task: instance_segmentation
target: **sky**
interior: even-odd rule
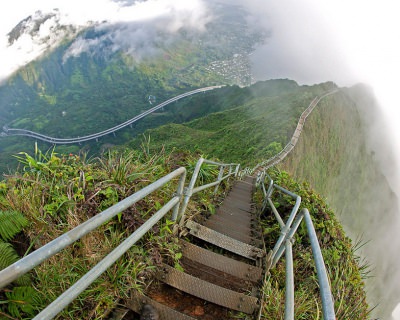
[[[392,187],[400,193],[399,179],[400,149],[400,107],[398,99],[400,67],[400,19],[398,19],[399,5],[396,0],[238,0],[219,0],[219,2],[236,3],[244,6],[255,15],[249,22],[268,31],[270,35],[264,46],[256,50],[252,57],[256,77],[260,79],[287,78],[295,80],[301,84],[312,84],[327,81],[334,81],[340,86],[350,86],[360,81],[372,87],[385,117],[385,128],[392,137],[391,141],[398,166],[386,168],[386,174]],[[60,22],[84,26],[89,21],[107,21],[111,23],[137,21],[158,21],[173,33],[183,25],[201,30],[213,15],[208,10],[206,0],[160,0],[134,1],[88,0],[84,1],[70,0],[14,0],[0,2],[0,81],[17,68],[32,59],[45,50],[43,46],[32,44],[29,39],[21,39],[19,43],[11,48],[7,47],[6,34],[20,21],[38,10],[47,11],[58,8],[61,13]],[[41,30],[42,36],[51,36],[51,30],[45,27]],[[396,320],[400,320],[400,306],[394,315]]]

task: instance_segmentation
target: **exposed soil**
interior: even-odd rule
[[[151,287],[147,295],[156,301],[197,319],[213,320],[214,319],[233,319],[230,310],[195,297],[184,293],[162,283],[158,283]]]

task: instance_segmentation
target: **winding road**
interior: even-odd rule
[[[201,93],[223,87],[222,85],[218,86],[212,86],[201,88],[187,92],[165,101],[146,111],[118,125],[103,131],[89,135],[81,137],[73,138],[58,138],[49,136],[28,130],[22,129],[15,129],[4,126],[1,135],[2,137],[11,136],[25,136],[37,139],[46,142],[54,144],[71,144],[80,143],[85,141],[94,140],[106,135],[113,133],[128,126],[161,108],[167,105],[183,98],[189,96],[199,93]]]

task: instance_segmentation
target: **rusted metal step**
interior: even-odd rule
[[[193,320],[197,319],[190,316],[175,310],[148,297],[136,291],[131,298],[131,299],[127,301],[127,307],[139,314],[140,314],[145,304],[148,304],[154,307],[157,311],[159,315],[159,320],[172,320],[170,319],[179,320]]]
[[[184,240],[180,240],[180,244],[182,248],[182,252],[183,256],[188,258],[194,261],[200,262],[203,264],[215,269],[242,279],[248,280],[254,282],[260,281],[262,278],[262,274],[263,270],[260,268],[216,253],[193,244]]]
[[[199,262],[191,260],[186,257],[182,257],[179,262],[185,273],[192,276],[196,277],[200,279],[214,284],[221,287],[241,293],[248,294],[249,292],[253,293],[251,295],[257,296],[256,292],[252,292],[254,285],[251,281],[246,280],[233,276],[207,266]]]
[[[205,300],[230,309],[246,313],[251,314],[258,310],[258,298],[250,296],[227,289],[177,270],[168,265],[164,264],[162,268],[156,273],[156,277],[160,280],[175,288]]]
[[[264,251],[256,247],[242,242],[225,235],[202,225],[193,221],[189,220],[186,222],[186,226],[189,230],[190,234],[203,240],[220,247],[224,249],[239,255],[253,260],[264,256]]]

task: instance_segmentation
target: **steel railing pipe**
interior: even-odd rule
[[[103,273],[139,240],[161,219],[179,202],[179,198],[177,196],[173,198],[158,211],[154,214],[130,236],[125,240],[79,280],[62,294],[34,318],[34,320],[39,320],[52,319],[77,297],[81,293],[88,287]]]
[[[292,244],[290,240],[286,240],[285,244],[286,250],[285,249],[286,271],[286,277],[285,281],[286,285],[285,290],[285,309],[284,320],[294,320],[294,306],[295,302],[294,295],[294,284],[293,265],[293,261]]]
[[[326,269],[323,257],[321,251],[317,236],[312,221],[311,217],[307,209],[302,209],[302,213],[304,217],[311,245],[312,250],[317,272],[318,281],[320,288],[320,293],[323,309],[323,314],[324,320],[334,320],[336,319],[335,315],[333,299]]]
[[[78,226],[38,249],[4,269],[0,271],[0,288],[2,288],[24,274],[31,270],[44,261],[95,229],[135,203],[161,187],[173,179],[186,173],[186,169],[181,167],[132,195],[100,213]]]

